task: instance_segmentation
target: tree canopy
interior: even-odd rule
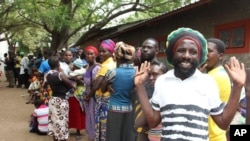
[[[96,35],[97,35],[106,27],[112,26],[132,21],[150,18],[168,11],[180,6],[185,2],[189,2],[191,0],[13,0],[6,0],[0,3],[0,7],[1,9],[0,14],[2,18],[0,21],[0,34],[5,34],[6,36],[1,40],[6,40],[11,39],[11,41],[20,42],[31,48],[36,48],[49,46],[54,50],[70,46],[68,45],[78,46],[83,42]],[[128,14],[130,16],[123,16]]]

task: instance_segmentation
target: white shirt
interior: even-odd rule
[[[180,139],[194,141],[198,140],[200,141],[204,141],[208,140],[208,114],[215,115],[221,114],[223,110],[224,104],[220,101],[218,88],[214,79],[210,76],[202,73],[198,70],[190,77],[184,80],[177,78],[174,74],[174,70],[171,70],[166,73],[162,75],[156,80],[155,85],[155,90],[152,97],[151,101],[153,109],[160,111],[162,119],[162,136],[165,140]]]
[[[69,73],[69,76],[74,77],[78,75],[84,75],[86,73],[86,69],[84,68],[79,68],[81,69],[77,69]]]
[[[68,64],[64,62],[60,62],[60,67],[63,71],[65,75],[66,73],[67,77],[68,75],[71,71],[71,70]]]
[[[28,57],[24,57],[21,59],[20,66],[21,64],[20,69],[20,74],[24,74],[24,72],[25,74],[24,69],[28,69],[28,65],[29,61]]]

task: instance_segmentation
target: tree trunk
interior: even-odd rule
[[[67,39],[66,36],[68,35],[63,35],[63,36],[60,34],[56,32],[53,32],[52,34],[51,45],[51,49],[54,51],[56,51],[65,47],[66,48],[67,48],[67,44],[65,43],[67,43]]]

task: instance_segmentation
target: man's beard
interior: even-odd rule
[[[156,56],[152,55],[149,55],[145,57],[145,55],[144,57],[142,53],[141,58],[141,63],[145,62],[146,61],[151,62],[154,58]]]
[[[194,61],[188,61],[191,63],[192,67],[187,69],[188,68],[184,68],[180,66],[180,65],[183,60],[179,60],[181,61],[173,61],[174,69],[174,73],[175,75],[183,80],[189,77],[194,74],[194,73],[198,66],[198,62]]]

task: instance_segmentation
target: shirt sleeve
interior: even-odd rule
[[[115,79],[116,74],[116,70],[114,69],[112,70],[108,70],[108,71],[105,76],[105,80],[109,82],[113,82]]]
[[[97,74],[97,76],[105,76],[107,72],[109,69],[107,66],[102,66],[99,70]]]
[[[159,88],[157,87],[160,85],[157,85],[158,81],[156,80],[155,84],[155,88],[151,99],[149,100],[151,104],[153,109],[157,111],[160,111],[160,107],[159,100],[160,102],[160,97],[157,91],[158,91]]]
[[[33,116],[36,117],[37,117],[37,115],[36,108],[33,113]]]
[[[93,68],[92,73],[92,79],[95,79],[97,74],[99,71],[101,67],[99,66],[101,65],[97,65]]]
[[[45,73],[44,61],[43,61],[40,66],[39,68],[39,72],[43,74]]]
[[[210,107],[210,114],[213,115],[217,115],[222,113],[225,105],[225,103],[223,103],[220,99],[219,94],[219,90],[217,84],[213,78],[211,77],[212,78],[205,80],[210,83],[207,83],[207,86],[209,86],[209,88],[205,90],[209,91],[208,99],[209,101],[208,100]]]

